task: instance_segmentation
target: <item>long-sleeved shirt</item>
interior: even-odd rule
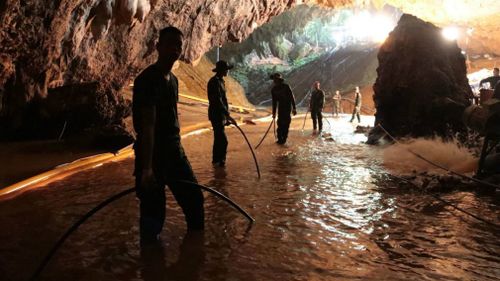
[[[276,109],[278,108],[278,115],[290,115],[291,111],[296,109],[295,100],[293,93],[289,85],[282,82],[277,84],[273,87],[271,91],[272,95],[272,105],[273,115],[277,114],[276,113]]]
[[[314,90],[311,95],[310,104],[310,110],[313,111],[322,111],[324,105],[324,101],[325,97],[324,91],[320,90]]]
[[[207,90],[209,103],[208,114],[210,120],[223,120],[227,116],[229,116],[228,104],[226,96],[226,92],[225,85],[223,78],[217,76],[213,76],[209,81],[207,85]]]

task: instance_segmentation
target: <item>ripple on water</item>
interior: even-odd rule
[[[301,122],[293,121],[289,146],[281,147],[272,143],[272,136],[257,151],[263,178],[257,180],[251,157],[236,130],[227,130],[230,143],[226,170],[210,167],[211,133],[190,136],[182,141],[200,182],[213,186],[236,201],[256,218],[256,223],[248,230],[248,223],[234,210],[211,195],[205,194],[207,226],[204,235],[192,233],[186,235],[182,213],[169,193],[167,219],[160,247],[141,248],[138,241],[138,218],[137,201],[133,195],[116,202],[88,221],[69,239],[43,273],[46,280],[361,280],[497,280],[500,273],[500,243],[495,229],[463,216],[431,197],[410,190],[388,175],[381,163],[383,159],[381,150],[363,144],[364,135],[352,134],[353,126],[342,119],[331,119],[333,142],[310,135],[310,131],[300,132]],[[133,184],[131,158],[118,163],[112,163],[84,172],[0,204],[0,251],[0,273],[8,280],[25,280],[49,247],[70,224],[101,200]],[[497,222],[500,214],[496,200],[464,192],[447,193],[444,198],[465,209]],[[266,127],[260,126],[244,126],[252,142],[257,142]]]

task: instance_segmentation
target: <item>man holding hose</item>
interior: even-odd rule
[[[272,93],[272,110],[273,118],[277,117],[276,116],[276,109],[278,109],[277,131],[278,139],[277,144],[285,144],[288,136],[289,127],[291,122],[291,118],[290,113],[296,115],[296,110],[295,99],[292,91],[289,85],[285,83],[280,73],[276,73],[270,76],[274,83],[274,85],[271,91]]]
[[[174,27],[168,27],[161,30],[156,48],[158,52],[158,61],[148,67],[135,79],[133,93],[133,122],[137,137],[134,144],[135,156],[135,171],[137,196],[140,200],[140,229],[141,241],[156,241],[164,225],[166,206],[166,200],[164,186],[168,185],[176,200],[183,210],[187,224],[188,230],[200,230],[204,228],[204,217],[203,196],[201,190],[176,181],[181,180],[198,183],[180,141],[180,129],[177,112],[178,90],[178,80],[171,71],[174,64],[179,58],[182,52],[183,38],[182,32]]]

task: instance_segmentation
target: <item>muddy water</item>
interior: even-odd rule
[[[257,179],[251,156],[237,130],[228,130],[230,144],[226,169],[215,169],[210,165],[211,133],[194,135],[182,140],[200,182],[212,186],[231,197],[255,217],[256,223],[249,230],[247,221],[229,206],[206,193],[207,228],[204,233],[187,234],[182,215],[169,192],[167,219],[160,246],[141,248],[138,241],[138,211],[136,198],[130,196],[114,203],[88,221],[67,241],[42,274],[42,280],[498,280],[500,276],[500,242],[497,229],[462,215],[429,196],[415,191],[393,179],[381,164],[383,152],[376,148],[364,145],[365,135],[352,133],[354,127],[343,118],[325,122],[326,131],[333,133],[331,139],[311,135],[310,129],[301,133],[302,119],[294,120],[288,146],[274,145],[271,135],[257,151],[263,178]],[[132,185],[132,159],[112,163],[81,173],[7,201],[0,202],[0,280],[26,280],[43,256],[61,233],[83,214],[103,199]],[[499,223],[498,198],[465,192],[444,193],[443,198],[491,221]],[[243,127],[252,142],[256,144],[266,128],[266,124]]]

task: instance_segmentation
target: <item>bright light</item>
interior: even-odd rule
[[[450,41],[457,40],[457,39],[459,36],[459,32],[458,28],[454,27],[446,27],[442,29],[442,34],[444,38]]]
[[[341,44],[344,42],[345,38],[344,32],[336,30],[332,32],[332,37],[336,44],[340,45]]]
[[[347,27],[350,32],[355,38],[364,39],[370,34],[369,28],[366,27],[370,27],[371,17],[370,13],[364,11],[355,15],[349,19],[347,23]]]
[[[371,33],[372,38],[375,42],[380,43],[384,42],[385,40],[393,29],[394,28],[394,24],[391,20],[391,19],[386,16],[382,15],[377,15],[373,20],[371,24],[370,28],[372,31],[372,35]]]
[[[394,28],[395,24],[390,18],[386,16],[381,14],[377,15],[373,15],[366,11],[364,11],[355,15],[349,19],[346,25],[349,34],[352,34],[355,39],[360,40],[368,40],[379,43],[383,42]]]

